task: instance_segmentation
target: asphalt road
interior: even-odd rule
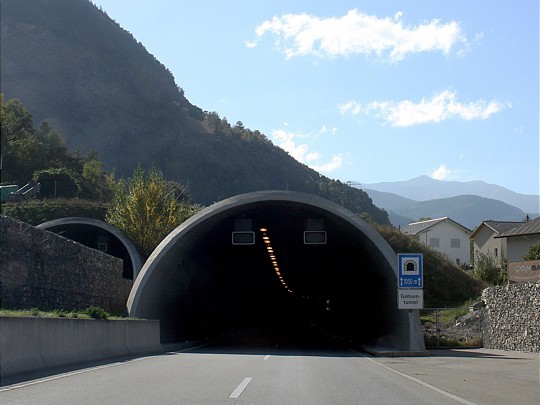
[[[260,404],[414,404],[505,403],[536,404],[540,396],[538,376],[538,358],[533,355],[513,356],[510,360],[485,352],[477,352],[475,357],[467,356],[467,352],[440,352],[434,356],[419,358],[374,358],[356,351],[319,341],[307,344],[245,340],[238,338],[226,343],[201,346],[182,351],[121,361],[28,380],[11,385],[0,387],[0,404]],[[516,386],[516,390],[509,392],[492,378],[492,374]],[[492,392],[482,392],[486,388]]]

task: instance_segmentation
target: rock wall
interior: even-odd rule
[[[0,219],[0,307],[12,309],[27,309],[36,307],[44,310],[59,309],[67,310],[82,309],[91,306],[98,306],[112,313],[126,313],[126,302],[133,283],[122,277],[123,267],[122,260],[99,251],[90,248],[51,232],[45,231],[3,215]]]
[[[482,298],[485,304],[484,313],[484,347],[496,349],[532,352],[540,352],[540,282],[531,283],[517,283],[504,286],[488,288],[483,291]]]

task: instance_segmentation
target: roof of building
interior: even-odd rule
[[[489,220],[484,222],[479,226],[478,226],[471,236],[473,239],[476,235],[482,228],[487,227],[491,230],[498,235],[511,230],[519,226],[524,224],[526,222],[520,221],[521,222],[511,221],[499,221]]]
[[[511,229],[499,234],[496,238],[510,237],[531,235],[540,234],[540,217],[535,219],[535,220],[523,223]]]
[[[415,235],[424,231],[425,231],[442,222],[448,221],[452,223],[461,228],[467,232],[472,232],[469,229],[453,220],[448,217],[441,218],[435,219],[430,220],[422,221],[409,224],[401,228],[401,232],[410,235]]]

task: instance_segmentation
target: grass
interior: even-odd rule
[[[88,319],[105,319],[103,320],[112,319],[112,320],[119,319],[125,319],[125,317],[118,316],[114,316],[102,309],[102,308],[92,306],[88,308],[80,310],[67,311],[59,309],[52,310],[50,311],[37,308],[25,309],[6,309],[0,308],[0,316],[17,317],[29,317],[52,318]]]
[[[425,345],[430,348],[441,347],[469,347],[467,348],[476,347],[482,347],[482,338],[475,338],[459,339],[454,337],[450,337],[443,335],[439,336],[437,341],[437,336],[433,335],[428,336],[424,336]]]
[[[467,308],[460,308],[456,309],[439,309],[438,318],[438,323],[446,323],[453,322],[459,318],[465,315],[469,312]],[[437,321],[437,312],[434,310],[427,312],[421,313],[420,319],[422,324],[426,324],[430,323],[435,324]]]

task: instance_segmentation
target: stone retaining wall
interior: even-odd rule
[[[484,309],[484,347],[494,349],[534,352],[540,352],[540,282],[533,283],[519,283],[485,289],[482,295],[482,299],[486,305]]]
[[[114,313],[126,313],[126,301],[132,286],[132,281],[122,278],[123,268],[122,260],[65,238],[54,233],[39,229],[20,221],[4,216],[0,218],[0,307],[12,309],[27,309],[35,307],[46,310],[58,309],[71,310],[97,306]]]

